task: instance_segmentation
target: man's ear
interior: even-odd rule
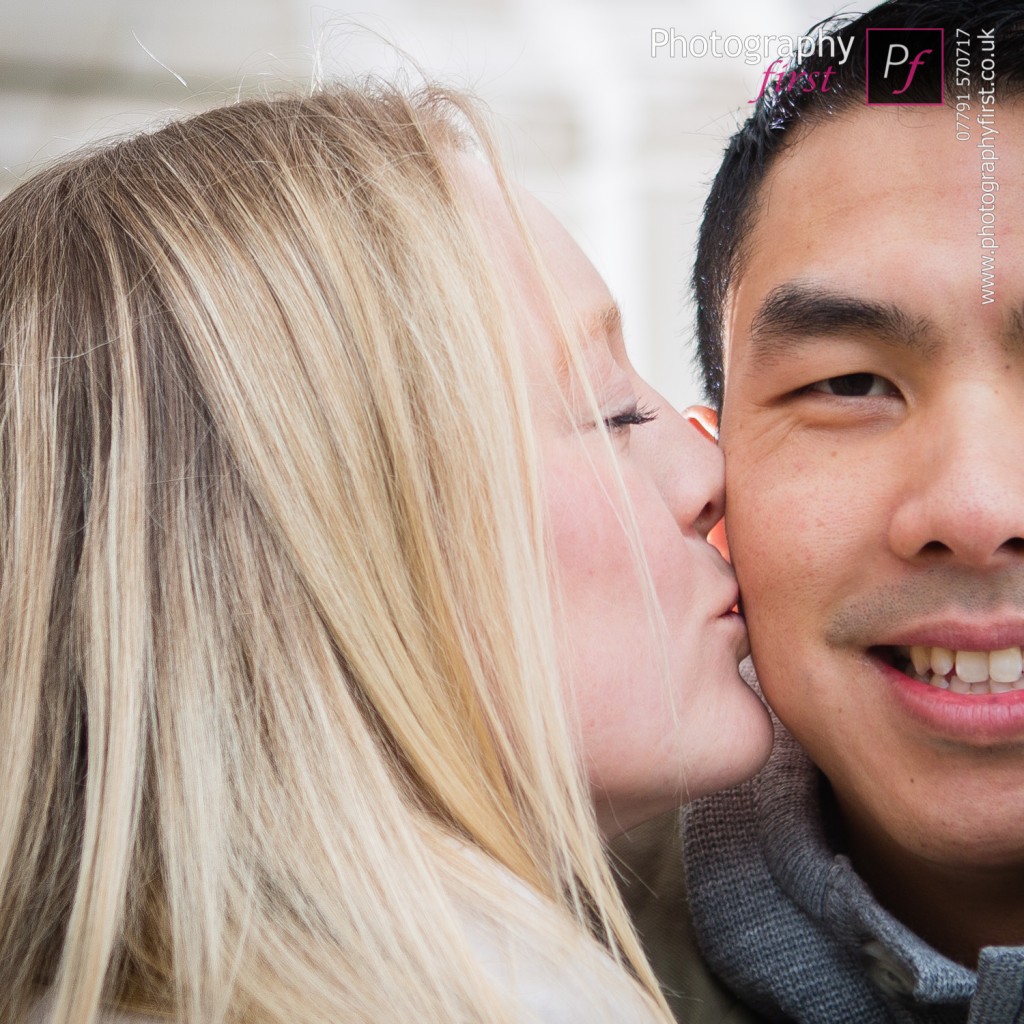
[[[717,443],[718,437],[718,413],[710,407],[702,405],[692,405],[684,410],[684,416],[706,436]]]
[[[708,535],[708,540],[723,556],[727,561],[731,562],[725,525],[725,520],[723,517],[711,530]]]
[[[699,405],[695,405],[687,408],[684,412],[685,417],[703,434],[709,439],[717,443],[718,437],[718,413],[710,407]],[[713,527],[708,536],[709,542],[730,562],[728,543],[725,528],[725,522],[724,518]]]

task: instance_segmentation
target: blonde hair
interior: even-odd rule
[[[513,925],[539,948],[559,922],[602,945],[631,973],[654,1014],[668,1017],[604,861],[559,682],[550,623],[549,573],[520,343],[451,166],[451,151],[489,143],[469,102],[434,88],[411,97],[379,84],[227,106],[71,159],[38,175],[0,202],[0,663],[4,690],[0,720],[0,1020],[20,1021],[45,989],[61,1023],[92,1024],[102,1006],[148,1008],[188,1022],[516,1021],[478,965],[462,909]],[[487,865],[523,880],[552,913],[541,913]]]

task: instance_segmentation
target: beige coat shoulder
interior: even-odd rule
[[[701,957],[692,925],[682,868],[681,834],[677,811],[646,823],[612,842],[613,856],[620,866],[620,887],[655,973],[680,1024],[761,1024],[767,1020],[744,1006],[713,976]]]

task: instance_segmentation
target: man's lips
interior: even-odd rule
[[[943,647],[954,650],[986,651],[1003,649],[1014,646],[1024,646],[1024,611],[1006,616],[973,622],[960,616],[908,624],[887,631],[874,642],[880,646],[918,646]]]
[[[893,665],[889,656],[896,648],[874,647],[868,651],[889,686],[888,691],[896,706],[935,737],[969,747],[991,748],[995,745],[1012,744],[1018,747],[1024,738],[1024,683],[998,684],[989,678],[980,683],[966,683],[954,672],[947,676],[931,673],[924,679],[916,673],[911,663]]]
[[[1024,740],[1024,612],[1018,611],[1024,600],[994,602],[977,595],[977,600],[920,614],[909,612],[916,604],[919,609],[924,600],[907,593],[908,613],[893,615],[894,603],[884,603],[893,621],[885,624],[880,603],[856,605],[836,621],[827,640],[828,647],[866,656],[886,685],[875,693],[882,698],[881,706],[909,725],[914,722],[934,739],[967,747],[990,748],[1007,743],[1018,747]]]

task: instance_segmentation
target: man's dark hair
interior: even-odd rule
[[[723,341],[724,309],[731,280],[741,269],[744,243],[757,217],[759,192],[777,154],[792,142],[798,128],[812,126],[836,112],[865,103],[867,87],[865,49],[867,28],[944,28],[945,97],[948,104],[961,89],[953,89],[958,74],[962,76],[965,69],[957,64],[957,44],[970,39],[972,116],[979,111],[980,59],[979,32],[991,32],[995,41],[994,58],[994,83],[999,97],[1003,99],[1024,93],[1024,5],[1003,0],[888,0],[865,14],[837,17],[815,25],[807,34],[853,42],[847,61],[838,64],[826,44],[810,56],[790,63],[783,81],[790,84],[789,72],[797,73],[797,81],[821,81],[829,67],[828,91],[775,88],[776,81],[760,95],[748,120],[730,141],[706,202],[698,239],[693,279],[697,310],[698,355],[707,399],[720,410],[723,391]],[[903,99],[909,103],[922,102],[934,95],[941,72],[938,62],[928,62],[917,70]]]

